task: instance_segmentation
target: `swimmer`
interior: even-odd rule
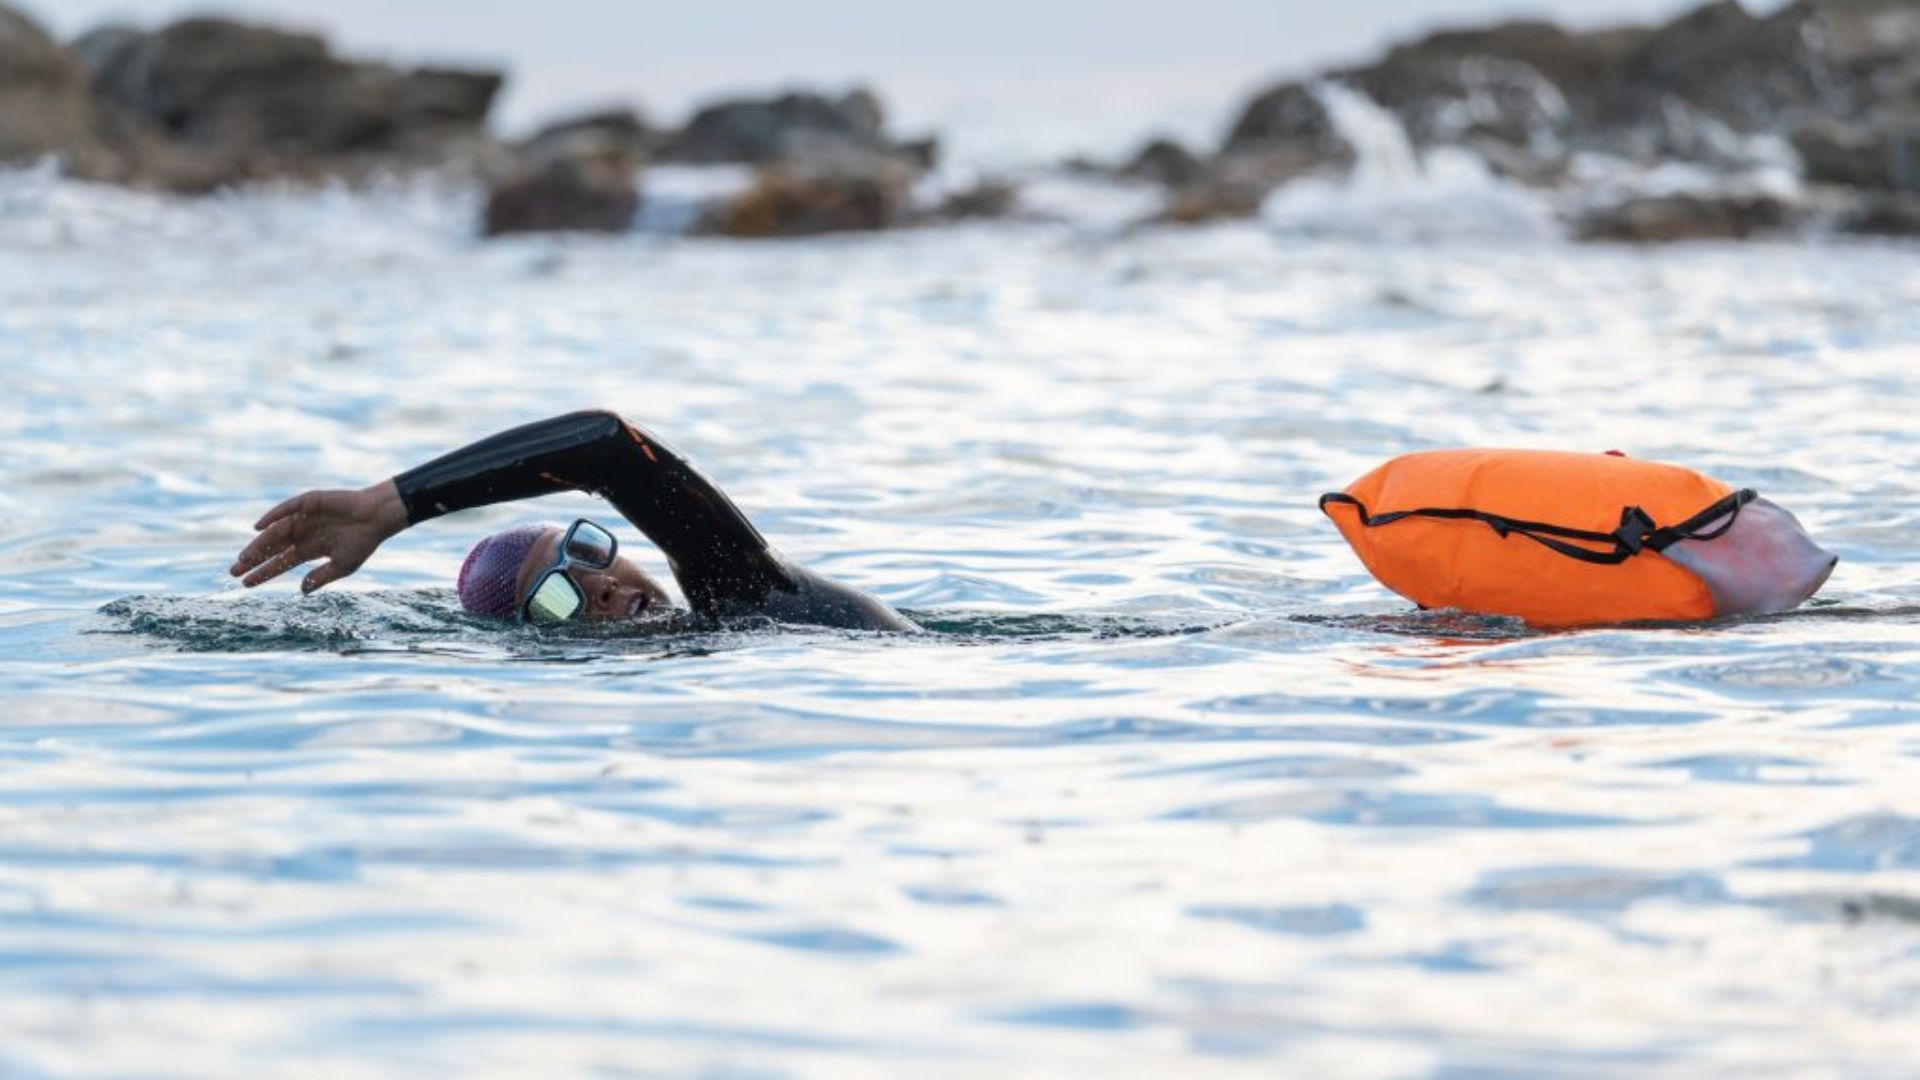
[[[613,412],[595,410],[568,414],[502,432],[358,491],[316,489],[294,497],[269,510],[255,525],[257,533],[229,570],[251,588],[310,561],[325,560],[306,574],[300,589],[308,594],[357,571],[383,542],[412,525],[455,511],[571,490],[601,495],[661,550],[694,612],[711,617],[757,615],[783,622],[867,630],[912,631],[918,628],[881,600],[793,564],[776,552],[725,494],[666,444]],[[584,518],[570,526],[524,526],[487,536],[470,550],[456,583],[463,608],[477,616],[540,623],[633,618],[669,606],[666,592],[639,567],[619,556],[613,535]]]

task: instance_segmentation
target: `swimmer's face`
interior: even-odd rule
[[[594,570],[571,564],[566,572],[585,594],[586,606],[579,618],[598,621],[630,618],[669,606],[669,599],[663,589],[638,567],[621,555],[606,570]],[[522,603],[538,575],[552,565],[565,529],[551,526],[523,559],[516,581],[516,595]]]

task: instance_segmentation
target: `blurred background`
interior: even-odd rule
[[[994,0],[945,9],[850,0],[791,5],[764,0],[696,8],[674,3],[613,3],[579,0],[524,4],[431,0],[198,4],[156,0],[41,0],[25,7],[65,38],[109,22],[152,26],[190,14],[214,14],[325,31],[351,55],[500,67],[511,74],[496,115],[505,130],[518,131],[588,105],[637,102],[664,117],[681,115],[710,97],[793,85],[867,83],[885,94],[907,126],[928,126],[995,109],[1023,111],[1032,119],[1075,119],[1117,127],[1129,116],[1137,139],[1149,124],[1204,113],[1208,124],[1221,125],[1225,103],[1267,80],[1338,60],[1358,60],[1386,43],[1439,25],[1487,22],[1526,15],[1582,26],[1655,20],[1681,10],[1676,0],[1375,0],[1354,6],[1217,0],[1178,5],[1131,0],[1115,3],[1023,3]],[[1053,135],[1071,151],[1084,133],[1064,128]]]
[[[784,236],[989,217],[1073,217],[1076,206],[1131,204],[1081,191],[1060,199],[1047,182],[1099,180],[1157,184],[1160,204],[1120,216],[1133,224],[1183,224],[1260,216],[1272,193],[1299,180],[1461,188],[1483,178],[1520,189],[1558,226],[1593,239],[1659,240],[1807,230],[1908,234],[1920,224],[1913,159],[1920,106],[1913,6],[1891,0],[1803,0],[1787,5],[1549,2],[1526,8],[1495,2],[1400,2],[1304,8],[1213,0],[1197,5],[1024,6],[997,0],[953,14],[848,2],[804,6],[747,3],[722,10],[570,4],[526,6],[239,4],[215,18],[175,4],[80,0],[8,17],[13,72],[0,113],[0,161],[56,160],[67,175],[161,190],[203,193],[253,182],[460,173],[494,189],[484,232],[642,229]],[[755,181],[668,172],[642,183],[640,169],[658,164],[778,167]]]

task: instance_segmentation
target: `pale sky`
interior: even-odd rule
[[[678,121],[692,105],[722,92],[807,84],[833,87],[862,81],[878,90],[902,128],[965,126],[983,115],[1018,116],[1029,126],[1081,125],[1090,144],[1103,141],[1092,128],[1107,125],[1132,133],[1161,125],[1196,137],[1217,135],[1247,92],[1278,76],[1370,55],[1382,44],[1433,27],[1539,15],[1582,26],[1662,19],[1694,5],[1683,0],[1295,0],[972,0],[934,4],[899,0],[732,0],[728,2],[572,0],[15,0],[65,38],[110,19],[148,26],[185,14],[212,12],[326,30],[347,53],[410,62],[475,62],[506,67],[511,78],[496,114],[497,126],[512,134],[560,113],[613,102],[635,103],[658,122]],[[1772,9],[1776,0],[1747,0],[1750,7]]]

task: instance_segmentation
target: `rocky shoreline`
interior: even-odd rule
[[[1218,147],[1199,149],[1156,138],[1122,164],[1078,162],[952,192],[924,183],[938,165],[938,142],[890,134],[881,101],[868,90],[721,101],[700,109],[677,128],[658,127],[630,108],[571,117],[513,142],[492,135],[487,120],[504,72],[390,65],[338,57],[321,36],[210,18],[185,19],[154,30],[104,26],[64,44],[0,0],[0,166],[54,160],[66,176],[191,195],[262,182],[355,182],[379,175],[434,173],[482,183],[491,191],[480,229],[486,235],[555,230],[627,231],[637,218],[650,165],[725,166],[750,170],[751,181],[701,206],[689,231],[745,238],[880,229],[1022,213],[1021,181],[1052,173],[1156,190],[1161,207],[1137,224],[1178,225],[1258,216],[1276,191],[1307,178],[1348,177],[1379,154],[1339,104],[1385,119],[1414,176],[1442,157],[1545,199],[1573,235],[1594,240],[1732,239],[1808,229],[1920,236],[1920,5],[1910,0],[1799,0],[1762,17],[1729,0],[1708,4],[1661,25],[1576,32],[1538,21],[1438,32],[1391,48],[1377,61],[1271,85],[1240,106]]]
[[[1333,120],[1321,88],[1329,84],[1355,90],[1393,116],[1419,154],[1459,152],[1510,183],[1562,196],[1577,235],[1598,239],[1738,238],[1799,226],[1824,225],[1857,232],[1920,233],[1920,5],[1908,0],[1799,0],[1761,18],[1732,0],[1717,0],[1659,26],[1576,32],[1538,21],[1440,32],[1391,48],[1378,62],[1270,86],[1242,107],[1220,148],[1205,157],[1163,140],[1149,145],[1119,171],[1154,177],[1175,192],[1169,207],[1187,218],[1243,215],[1270,191],[1305,174],[1349,171],[1359,150]],[[1629,180],[1662,171],[1693,177],[1695,190],[1662,190],[1659,179],[1608,199],[1604,174]],[[1794,193],[1768,189],[1768,170],[1783,170],[1801,181]]]

